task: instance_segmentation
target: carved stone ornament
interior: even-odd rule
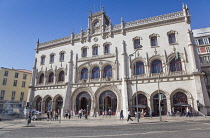
[[[167,32],[167,35],[171,34],[175,33],[173,34],[178,34],[177,31],[173,30],[169,30],[171,31]]]
[[[97,39],[99,38],[95,37],[93,38],[94,42],[97,42],[99,40]]]

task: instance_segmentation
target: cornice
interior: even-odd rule
[[[114,57],[117,55],[113,54],[106,54],[104,55],[99,55],[91,57],[84,57],[79,59],[78,62],[89,61],[94,60],[98,59],[96,60],[101,59]]]
[[[176,23],[179,21],[185,21],[185,17],[182,10],[177,12],[171,13],[153,17],[142,19],[130,22],[124,23],[124,27],[123,30],[128,32],[137,30],[138,29],[152,27],[159,26],[172,23]],[[62,45],[67,44],[71,44],[80,42],[82,43],[84,42],[79,40],[84,39],[82,40],[86,39],[89,37],[93,37],[101,35],[101,33],[109,33],[110,31],[109,29],[105,29],[105,32],[103,32],[96,34],[88,34],[87,32],[83,32],[76,34],[72,37],[72,35],[65,37],[42,43],[39,44],[39,46],[38,50],[43,50],[52,46],[53,47]],[[111,32],[115,33],[113,34],[115,35],[121,33],[122,28],[121,24],[119,24],[112,26]]]

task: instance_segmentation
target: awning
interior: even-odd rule
[[[192,106],[186,103],[178,103],[173,105],[175,107],[188,107]]]
[[[135,105],[130,108],[146,108],[148,106],[140,104],[139,105]]]

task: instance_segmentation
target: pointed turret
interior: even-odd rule
[[[36,53],[38,54],[39,41],[39,37],[37,42],[36,49]]]

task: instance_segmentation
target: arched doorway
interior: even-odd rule
[[[172,113],[176,113],[178,110],[182,115],[184,112],[185,108],[191,106],[188,104],[187,95],[182,92],[178,92],[174,94],[173,97],[173,101],[172,99],[173,103]]]
[[[137,105],[136,102],[136,94],[134,94],[133,99],[133,107],[135,107],[135,110],[136,112],[136,108],[137,106],[139,110],[137,111],[141,111],[141,109],[144,109],[144,112],[147,108],[147,97],[143,94],[138,94],[138,99],[137,97],[138,101],[138,106],[135,105]]]
[[[87,92],[82,92],[78,94],[76,100],[76,112],[77,114],[80,109],[81,109],[86,112],[87,110],[88,115],[90,113],[91,105],[91,97],[89,93]]]
[[[114,92],[110,91],[106,91],[102,93],[99,98],[99,107],[100,113],[101,115],[103,111],[107,111],[107,113],[110,108],[112,112],[112,115],[115,115],[116,114],[117,102],[117,97]]]
[[[51,110],[52,106],[52,99],[53,98],[49,97],[45,100],[45,112],[48,112],[46,111]]]
[[[60,95],[55,101],[55,111],[59,113],[60,113],[60,111],[63,105],[63,99]]]
[[[154,116],[159,115],[159,94],[158,93],[154,95],[153,98],[153,106],[154,108],[153,107],[154,111],[153,112]],[[159,93],[163,95],[162,97],[164,98],[161,100],[161,115],[166,115],[167,113],[167,104],[166,97],[163,93]]]
[[[42,99],[40,96],[36,101],[36,110],[41,112]]]

